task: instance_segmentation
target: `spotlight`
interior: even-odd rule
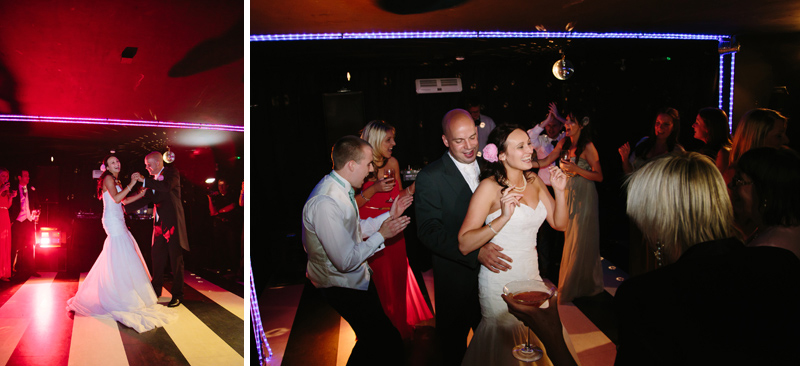
[[[216,180],[216,179],[212,177],[213,178],[207,178],[205,181],[206,184],[213,184]]]
[[[36,242],[41,248],[52,247],[61,247],[61,237],[60,232],[57,228],[43,227],[36,233]]]

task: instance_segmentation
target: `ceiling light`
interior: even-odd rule
[[[34,122],[47,123],[70,124],[107,125],[138,127],[149,127],[172,128],[225,131],[238,132],[244,132],[244,126],[229,125],[221,124],[212,124],[181,122],[162,121],[132,120],[100,118],[62,117],[40,116],[12,115],[0,114],[0,121],[13,122]]]

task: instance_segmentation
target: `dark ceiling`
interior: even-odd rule
[[[179,0],[175,1],[141,0],[125,2],[98,0],[38,0],[34,1],[0,1],[0,114],[172,121],[244,126],[244,3],[220,0]],[[110,150],[126,150],[145,153],[152,149],[163,150],[166,146],[191,148],[216,144],[243,144],[243,133],[207,132],[208,138],[185,138],[198,135],[198,131],[174,129],[110,126],[60,125],[37,123],[0,122],[0,166],[7,157],[22,154],[69,155],[79,157],[101,157]]]
[[[562,1],[516,0],[497,1],[493,0],[377,0],[331,1],[303,0],[290,1],[252,0],[250,4],[250,34],[273,34],[353,32],[451,31],[472,30],[495,31],[534,31],[538,25],[549,31],[564,31],[567,24],[572,24],[575,32],[649,32],[722,34],[787,33],[800,32],[800,2],[793,0],[754,1],[742,0],[725,1],[721,0],[700,1],[692,0],[570,0]]]
[[[250,5],[250,35],[365,32],[452,31],[538,31],[565,32],[568,27],[577,32],[691,33],[735,36],[743,51],[754,50],[752,57],[776,60],[770,67],[783,69],[785,74],[800,74],[800,0],[751,1],[747,0],[645,0],[567,0],[562,2],[531,0],[375,0],[337,1],[299,0],[289,2],[266,0],[251,0]],[[296,42],[251,42],[251,56],[254,64],[323,64],[370,63],[381,65],[412,60],[421,64],[455,62],[455,56],[463,56],[472,62],[483,59],[523,57],[537,53],[558,53],[571,47],[569,39],[526,38],[522,39],[454,39],[300,41]]]

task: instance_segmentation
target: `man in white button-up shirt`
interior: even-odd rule
[[[551,103],[549,107],[550,112],[545,120],[527,131],[533,147],[536,151],[538,160],[543,160],[556,149],[556,145],[564,138],[565,134],[562,130],[564,121],[558,112],[555,103]],[[537,246],[540,274],[551,279],[558,274],[556,270],[560,261],[564,242],[564,232],[553,229],[546,221],[541,226],[537,235]],[[557,163],[553,162],[548,166],[539,168],[538,175],[549,189],[551,195],[555,196],[550,181],[550,171],[548,167]]]
[[[368,174],[373,170],[372,159],[372,149],[369,143],[355,136],[345,136],[335,143],[332,151],[333,171],[324,177],[313,190],[303,209],[303,229],[302,242],[308,255],[307,278],[319,289],[326,300],[352,327],[357,337],[356,345],[353,349],[348,364],[394,363],[402,364],[404,351],[400,334],[383,311],[374,284],[370,278],[371,272],[366,260],[383,247],[385,239],[393,237],[404,230],[411,220],[406,216],[400,216],[410,205],[414,197],[409,195],[397,200],[389,211],[378,217],[361,220],[353,196],[353,188],[360,188]]]

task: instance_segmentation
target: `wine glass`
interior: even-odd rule
[[[561,156],[561,161],[567,162],[570,161],[570,154],[569,150],[562,150],[561,153],[560,158]]]
[[[383,178],[385,179],[390,178],[394,178],[395,176],[395,170],[392,168],[387,168],[384,170],[384,174]],[[394,200],[390,195],[390,198],[385,202],[392,203],[394,202]]]
[[[555,287],[537,279],[528,279],[526,280],[519,280],[510,282],[504,286],[503,292],[513,300],[521,304],[531,306],[540,307],[552,297],[556,291]],[[515,358],[524,362],[535,362],[542,358],[544,353],[538,346],[531,344],[530,339],[530,329],[529,327],[526,336],[526,342],[518,345],[513,348],[512,353]]]

